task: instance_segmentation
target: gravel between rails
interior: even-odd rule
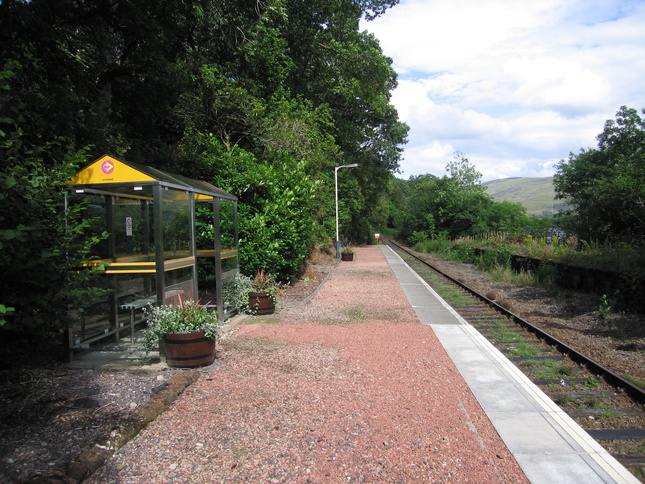
[[[528,482],[430,328],[419,323],[379,247],[357,248],[354,262],[338,263],[309,304],[279,308],[275,315],[251,318],[218,344],[218,365],[202,370],[201,375],[172,406],[120,450],[86,482],[96,483],[293,482]]]

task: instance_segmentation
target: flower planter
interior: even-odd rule
[[[353,252],[347,253],[343,252],[345,253],[341,253],[341,260],[344,261],[353,261],[353,256],[354,256]]]
[[[264,292],[249,292],[249,309],[255,314],[260,315],[264,315],[273,314],[275,311],[275,305],[274,301],[268,293]]]
[[[195,368],[212,364],[215,358],[215,339],[206,337],[204,332],[196,332],[192,333],[167,333],[164,337],[164,343],[167,366],[177,368]]]

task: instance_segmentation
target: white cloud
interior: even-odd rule
[[[435,140],[427,145],[415,147],[406,151],[406,163],[402,174],[405,179],[411,175],[432,174],[442,177],[445,173],[445,168],[456,149],[450,144],[442,144]]]
[[[524,57],[507,61],[504,66],[504,73],[507,78],[515,87],[512,93],[511,100],[521,106],[538,109],[559,109],[566,113],[573,115],[596,110],[599,106],[603,107],[604,102],[610,94],[610,83],[600,75],[584,67],[581,63],[565,60],[560,60],[552,57],[528,58]]]
[[[391,98],[402,120],[412,127],[401,165],[404,175],[431,173],[441,176],[455,149],[463,152],[486,178],[510,176],[549,176],[558,160],[568,157],[569,152],[593,146],[607,119],[613,119],[621,104],[638,109],[645,107],[645,87],[642,82],[645,72],[645,2],[634,0],[534,0],[527,2],[512,0],[401,0],[400,4],[375,21],[363,25],[379,39],[385,54],[392,57],[399,76],[399,86]]]

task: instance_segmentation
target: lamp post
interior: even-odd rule
[[[335,166],[335,196],[336,218],[336,258],[339,259],[340,257],[340,250],[339,229],[338,204],[338,188],[337,173],[340,168],[350,168],[357,167],[359,164],[348,164],[350,165]]]

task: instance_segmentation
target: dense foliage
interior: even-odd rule
[[[33,146],[18,126],[25,105],[9,91],[10,70],[5,68],[0,79],[0,89],[4,94],[0,101],[0,205],[0,298],[2,309],[0,316],[0,360],[4,359],[4,350],[8,344],[27,345],[35,335],[40,335],[40,342],[51,343],[58,341],[55,337],[70,321],[69,307],[77,307],[90,291],[86,287],[87,279],[92,275],[86,270],[78,271],[80,262],[87,259],[93,245],[101,238],[102,234],[85,234],[90,221],[84,218],[78,207],[65,212],[62,205],[67,187],[61,182],[73,175],[87,155],[84,151],[73,150],[64,138],[39,146]],[[60,158],[52,160],[52,153],[56,153]]]
[[[309,214],[303,225],[315,228],[300,235],[305,239],[281,255],[280,274],[288,280],[298,271],[303,247],[331,234],[333,214],[333,166],[358,162],[362,169],[340,174],[344,235],[357,241],[366,240],[372,231],[378,199],[390,173],[395,170],[407,132],[389,101],[397,77],[373,36],[358,30],[359,18],[379,15],[397,0],[285,1],[214,0],[189,3],[124,0],[118,2],[89,0],[54,5],[44,0],[14,1],[0,3],[0,42],[3,62],[11,58],[20,62],[14,87],[26,102],[28,114],[23,129],[27,135],[45,139],[53,133],[66,135],[80,146],[91,145],[91,157],[108,153],[174,172],[226,184],[225,188],[242,198],[241,217],[269,216],[274,226],[279,214],[267,215],[275,206],[283,206],[283,197],[258,199],[280,193],[279,185],[295,187],[304,173],[315,203],[308,197],[302,210]],[[250,262],[263,256],[254,244],[243,244],[243,257]],[[274,173],[281,179],[273,191],[266,188],[273,180],[251,173],[257,170],[265,177]],[[242,239],[249,239],[258,222],[242,226]],[[289,245],[292,230],[286,230],[278,245]]]
[[[106,154],[210,182],[240,197],[241,268],[249,275],[264,267],[283,282],[297,276],[311,247],[334,239],[334,166],[358,162],[360,169],[339,172],[341,233],[356,242],[367,241],[382,217],[382,192],[396,168],[408,132],[390,103],[390,92],[396,85],[396,75],[374,36],[358,30],[360,18],[373,18],[396,4],[398,0],[202,0],[194,2],[139,0],[87,0],[52,2],[45,0],[6,0],[0,3],[0,65],[4,82],[0,93],[1,119],[12,128],[3,128],[3,189],[2,208],[1,232],[4,251],[41,251],[40,256],[2,258],[3,281],[12,265],[35,279],[51,277],[48,288],[30,286],[29,278],[11,281],[14,286],[0,295],[0,320],[9,308],[40,314],[29,298],[51,290],[52,298],[66,286],[61,280],[72,257],[61,257],[64,238],[49,231],[45,242],[33,228],[45,223],[48,230],[63,230],[60,209],[63,181],[84,164]],[[59,304],[41,313],[58,321],[68,300],[60,297]],[[25,305],[18,306],[9,290],[24,296]]]
[[[622,106],[616,115],[616,120],[608,120],[602,133],[597,137],[599,147],[591,149],[583,149],[577,154],[571,153],[568,160],[562,160],[558,166],[554,184],[558,196],[567,200],[574,208],[565,215],[570,230],[582,239],[604,242],[620,241],[630,243],[642,243],[645,238],[645,121],[636,110]]]

